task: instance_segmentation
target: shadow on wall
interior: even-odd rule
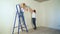
[[[48,1],[50,0],[36,0],[34,1],[41,2]]]

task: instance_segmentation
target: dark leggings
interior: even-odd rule
[[[32,20],[35,30],[36,28],[36,18],[32,18]]]

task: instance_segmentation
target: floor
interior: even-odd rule
[[[60,30],[53,29],[45,27],[41,27],[37,28],[37,30],[31,29],[30,28],[29,32],[24,31],[19,33],[22,34],[60,34]],[[17,34],[16,32],[15,34]]]

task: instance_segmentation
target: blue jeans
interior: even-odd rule
[[[34,26],[34,29],[36,29],[36,18],[32,18],[32,22]]]

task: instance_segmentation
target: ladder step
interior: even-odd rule
[[[18,26],[17,26],[13,28],[18,28]],[[24,28],[26,27],[21,27]]]

